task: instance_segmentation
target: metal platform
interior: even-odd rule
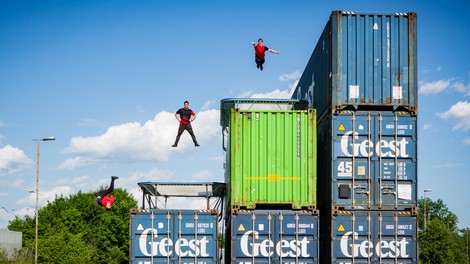
[[[159,197],[163,197],[165,199],[164,206],[166,209],[167,199],[170,197],[196,197],[205,198],[207,202],[207,209],[210,210],[210,198],[219,198],[217,205],[223,206],[223,201],[226,191],[226,184],[218,182],[140,182],[139,185],[143,193],[142,209],[146,209],[146,202],[149,209],[157,209],[157,202]]]

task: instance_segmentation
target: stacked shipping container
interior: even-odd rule
[[[416,13],[371,14],[334,11],[321,36],[294,92],[293,99],[307,100],[310,107],[317,109],[318,149],[318,204],[321,211],[320,231],[321,249],[320,259],[322,263],[417,263],[417,227],[416,223],[417,187],[417,77],[416,54],[417,50],[416,31]]]
[[[148,210],[135,210],[131,212],[130,227],[130,263],[141,264],[166,263],[218,263],[218,246],[217,227],[218,221],[217,212],[213,210],[171,210],[152,209]]]
[[[319,250],[318,239],[318,214],[316,210],[316,127],[315,110],[311,109],[306,110],[306,101],[287,100],[225,99],[221,101],[221,122],[226,150],[226,165],[225,176],[227,188],[226,232],[225,263],[318,263]]]

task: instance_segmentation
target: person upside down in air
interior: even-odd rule
[[[114,176],[111,177],[111,182],[109,188],[99,191],[96,196],[95,203],[96,206],[102,206],[106,207],[107,210],[111,210],[111,207],[115,200],[114,199],[114,195],[113,197],[112,193],[114,189],[114,181],[120,177]]]

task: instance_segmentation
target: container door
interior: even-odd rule
[[[304,213],[288,211],[275,211],[269,212],[265,211],[262,213],[253,212],[249,214],[245,213],[241,213],[237,215],[233,215],[231,224],[232,238],[228,241],[232,242],[231,263],[298,263],[311,264],[318,263],[319,258],[318,225],[318,216],[308,212]]]
[[[151,211],[146,213],[139,213],[131,216],[131,260],[130,258],[131,263],[171,263],[171,249],[169,248],[170,244],[168,241],[173,241],[171,236],[173,225],[171,213],[163,214],[155,214]]]
[[[416,174],[417,169],[416,164],[417,147],[416,130],[416,118],[405,114],[385,112],[344,112],[338,116],[334,116],[332,126],[333,140],[332,189],[334,206],[344,209],[404,210],[410,208],[416,204],[416,185],[417,181]]]
[[[277,217],[276,226],[277,235],[276,244],[276,248],[278,259],[278,263],[304,263],[302,264],[318,263],[319,259],[318,227],[318,219],[310,213],[304,214],[297,212],[293,213],[285,214],[280,213]]]
[[[416,204],[416,183],[417,177],[416,158],[417,160],[416,118],[408,115],[399,115],[398,113],[393,115],[382,115],[380,112],[375,121],[377,131],[375,135],[377,161],[376,170],[376,192],[375,202],[379,209],[403,209],[406,207],[410,207]]]
[[[304,111],[232,111],[231,143],[230,184],[230,206],[234,209],[254,209],[261,206],[276,204],[291,209],[313,209],[316,205],[316,171],[315,166],[316,162],[316,126],[314,110]]]
[[[337,206],[355,209],[366,209],[371,207],[373,202],[372,185],[373,167],[372,162],[373,148],[372,144],[373,132],[373,121],[370,114],[364,115],[356,115],[351,112],[351,115],[343,115],[335,117],[332,128],[334,149],[332,166],[333,180],[332,184],[333,201]]]
[[[417,242],[416,217],[412,217],[409,212],[389,212],[367,211],[360,212],[346,211],[339,211],[337,216],[333,216],[332,227],[332,239],[331,243],[332,263],[339,264],[366,264],[393,263],[397,264],[416,263],[417,253]]]
[[[241,214],[232,216],[232,236],[231,240],[234,244],[231,248],[233,252],[231,262],[234,263],[275,263],[274,261],[276,257],[274,243],[275,229],[274,218],[270,213],[264,214],[255,214],[254,212],[251,214]]]
[[[169,263],[200,263],[213,264],[217,263],[218,256],[217,245],[217,216],[205,211],[183,210],[168,211],[152,210],[153,211],[131,215],[130,263],[140,264]]]
[[[199,214],[198,211],[185,213],[179,212],[175,220],[175,226],[174,235],[176,238],[174,247],[177,263],[216,263],[217,259],[217,221],[215,215],[205,214]]]
[[[410,216],[410,211],[402,212],[388,212],[380,213],[376,216],[375,235],[374,241],[373,243],[375,256],[374,263],[401,263],[405,264],[410,263],[417,263],[417,218]]]

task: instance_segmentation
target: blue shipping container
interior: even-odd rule
[[[410,212],[398,211],[340,211],[333,215],[330,222],[322,228],[322,249],[321,257],[322,263],[342,264],[363,263],[375,264],[384,263],[394,263],[398,264],[417,263],[417,216],[412,216]]]
[[[217,212],[214,210],[163,210],[155,209],[144,211],[132,211],[130,221],[130,263],[141,264],[166,263],[196,263],[203,264],[218,263],[217,238]]]
[[[319,120],[332,111],[347,109],[353,107],[360,110],[365,107],[375,107],[381,110],[402,108],[412,112],[417,111],[417,14],[412,12],[406,13],[375,14],[334,11],[317,43],[297,86],[292,96],[293,99],[301,99],[309,101],[309,107],[316,108]]]
[[[257,210],[255,211],[240,211],[235,215],[230,215],[226,230],[227,232],[225,243],[226,244],[225,255],[225,263],[302,263],[306,264],[315,263],[319,263],[319,219],[316,211],[265,210]]]
[[[404,210],[416,206],[417,202],[417,118],[406,112],[388,112],[342,111],[337,114],[327,116],[318,125],[318,153],[324,154],[318,156],[318,198],[319,208],[340,209]]]

